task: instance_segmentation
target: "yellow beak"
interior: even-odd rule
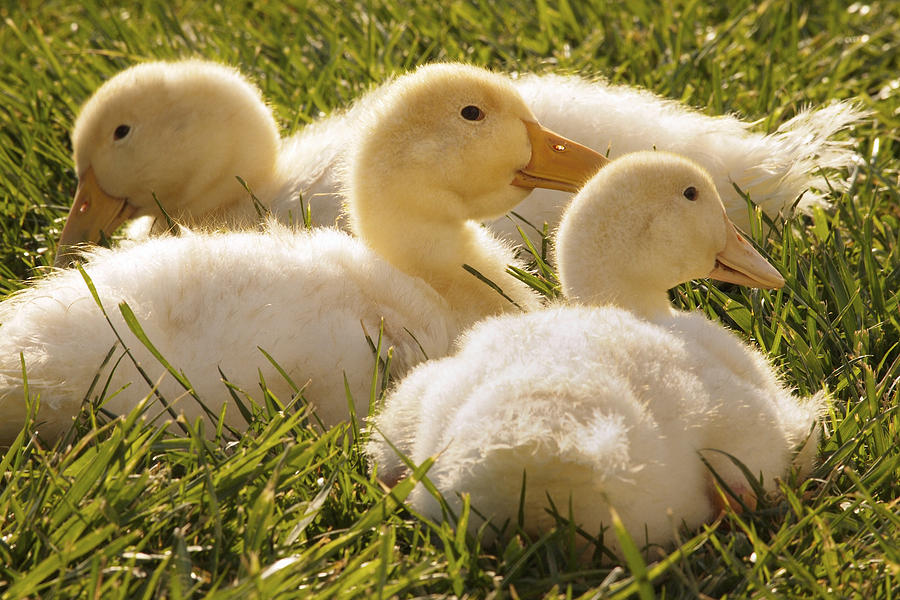
[[[125,221],[133,215],[136,209],[123,198],[116,198],[104,192],[97,182],[93,169],[89,168],[80,179],[74,202],[67,217],[58,245],[55,266],[67,266],[73,258],[73,246],[80,243],[100,241],[102,235],[110,235]]]
[[[767,289],[778,289],[784,286],[785,281],[778,271],[764,258],[739,234],[731,221],[725,216],[726,226],[726,247],[717,255],[715,266],[708,276],[721,281],[752,287]]]
[[[532,149],[531,161],[518,172],[512,182],[513,185],[529,188],[539,187],[575,193],[603,166],[610,162],[604,156],[584,146],[557,134],[532,121],[524,121]]]

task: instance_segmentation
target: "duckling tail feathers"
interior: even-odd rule
[[[839,191],[847,188],[846,173],[863,160],[855,150],[853,138],[835,139],[836,135],[858,123],[871,113],[853,102],[834,102],[819,109],[807,108],[779,127],[777,131],[764,137],[767,143],[759,148],[769,155],[760,162],[757,172],[738,184],[769,215],[784,213],[796,202],[799,210],[805,212],[814,206],[828,206],[827,196],[832,189]],[[834,170],[845,172],[839,175],[826,175],[822,170]]]

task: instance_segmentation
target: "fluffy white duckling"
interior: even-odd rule
[[[102,85],[82,107],[73,129],[73,156],[79,183],[76,196],[60,238],[56,266],[66,265],[75,254],[72,247],[80,242],[100,240],[101,232],[108,236],[125,221],[133,220],[128,236],[135,238],[167,230],[168,224],[159,206],[175,221],[188,227],[204,229],[254,227],[260,222],[256,206],[236,177],[242,177],[263,206],[285,222],[303,220],[299,195],[310,204],[318,224],[331,225],[336,222],[341,206],[332,195],[333,182],[322,171],[335,160],[340,145],[348,141],[346,134],[333,143],[325,135],[318,139],[281,140],[272,114],[257,87],[231,67],[200,59],[174,62],[150,62],[127,68]],[[318,193],[323,186],[329,192],[321,202]]]
[[[302,218],[298,192],[310,206],[315,223],[348,225],[341,215],[341,189],[346,187],[346,150],[361,133],[369,105],[376,105],[388,82],[364,96],[349,109],[307,126],[298,134],[279,141],[272,116],[261,100],[260,92],[234,70],[211,62],[148,63],[128,69],[104,84],[84,106],[74,128],[75,165],[81,182],[60,245],[99,240],[102,229],[107,235],[126,218],[148,216],[128,233],[132,238],[144,230],[149,219],[157,233],[167,226],[150,192],[155,191],[166,211],[176,220],[194,228],[256,224],[256,211],[234,175],[241,175],[275,217],[285,222]],[[819,110],[803,112],[770,135],[750,132],[750,124],[730,116],[710,117],[642,90],[556,75],[529,75],[512,81],[539,119],[571,138],[616,156],[637,150],[662,149],[689,156],[710,172],[732,220],[747,225],[746,201],[732,188],[734,182],[772,216],[788,209],[802,193],[801,208],[822,199],[806,188],[827,189],[818,168],[843,169],[853,164],[858,156],[842,143],[831,140],[832,135],[863,116],[850,103],[836,103]],[[554,229],[570,196],[562,192],[536,191],[514,210],[536,227],[547,221]],[[491,222],[492,228],[514,243],[522,241],[515,227],[522,222],[504,216]],[[98,207],[108,198],[108,209]],[[534,238],[535,231],[522,227]]]
[[[733,229],[709,175],[689,160],[665,153],[643,152],[616,159],[593,178],[574,200],[558,231],[558,259],[564,292],[576,304],[483,320],[463,336],[454,355],[419,365],[393,390],[373,424],[367,450],[380,478],[391,484],[407,473],[407,467],[387,440],[415,464],[437,457],[427,475],[455,511],[461,506],[460,493],[470,493],[473,508],[500,526],[518,519],[523,472],[525,477],[524,528],[534,534],[553,526],[547,495],[564,517],[572,505],[577,524],[595,536],[612,523],[609,508],[613,506],[638,545],[671,543],[682,522],[690,529],[714,517],[726,499],[715,491],[712,475],[699,458],[701,453],[735,493],[752,502],[744,475],[721,451],[739,458],[772,491],[776,478],[787,474],[792,464],[807,470],[812,466],[818,438],[816,423],[823,397],[800,399],[791,396],[763,355],[702,315],[675,311],[665,291],[683,281],[706,276],[758,287],[781,287],[783,278]],[[411,506],[440,520],[442,508],[420,484],[410,495]],[[620,544],[610,529],[603,542],[617,552]],[[473,516],[473,531],[481,523]]]
[[[150,339],[167,360],[185,373],[196,391],[217,414],[229,396],[220,380],[219,369],[241,390],[257,390],[260,370],[275,393],[287,400],[293,392],[257,346],[272,356],[304,391],[326,426],[347,418],[345,375],[359,415],[366,415],[374,361],[365,333],[376,342],[383,319],[383,351],[394,347],[393,364],[399,374],[426,356],[445,355],[457,330],[481,317],[513,309],[513,304],[463,269],[466,263],[494,281],[524,309],[536,308],[538,301],[532,290],[504,272],[513,252],[472,221],[500,215],[520,201],[536,184],[573,189],[589,178],[606,159],[540,127],[507,79],[475,67],[435,64],[398,79],[369,110],[358,149],[352,152],[350,207],[358,234],[372,245],[330,228],[295,233],[276,225],[268,232],[197,233],[179,237],[156,237],[115,251],[94,250],[83,265],[118,331],[159,390],[192,421],[204,413],[129,331],[116,306],[127,301]],[[25,414],[24,389],[19,355],[23,355],[31,396],[41,396],[40,433],[52,438],[71,422],[98,369],[110,392],[105,407],[116,413],[126,412],[150,391],[128,358],[100,366],[116,339],[77,270],[56,271],[0,305],[0,441],[9,440],[21,428]],[[232,406],[226,421],[237,428],[244,422]]]

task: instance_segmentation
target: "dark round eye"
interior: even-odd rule
[[[460,113],[463,118],[470,121],[479,121],[484,119],[485,115],[483,111],[478,107],[474,105],[468,105],[461,109]]]
[[[117,127],[114,132],[114,140],[120,140],[127,136],[130,131],[130,126],[123,124]]]
[[[697,189],[693,186],[688,186],[683,192],[683,196],[687,199],[691,201],[695,201],[699,195]]]

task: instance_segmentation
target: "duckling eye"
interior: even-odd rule
[[[683,196],[687,199],[691,201],[695,201],[698,197],[698,193],[697,189],[693,186],[688,186],[683,192]]]
[[[120,140],[127,136],[130,131],[130,126],[123,124],[117,127],[114,132],[114,140]]]
[[[485,119],[485,113],[478,107],[474,105],[468,105],[461,109],[460,113],[463,118],[470,121],[479,121]]]

